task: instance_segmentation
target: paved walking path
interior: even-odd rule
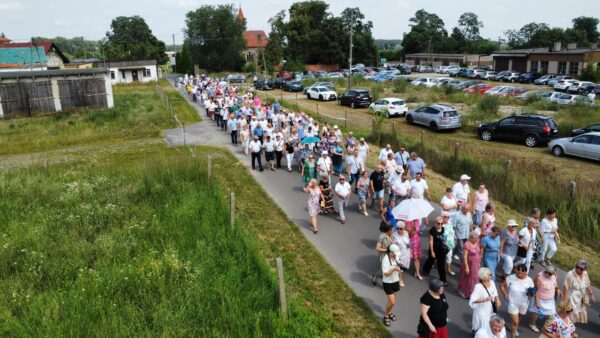
[[[346,213],[347,223],[343,226],[334,215],[322,216],[318,217],[319,231],[317,235],[312,233],[307,209],[307,195],[302,191],[300,174],[296,171],[289,173],[285,170],[259,172],[251,169],[250,157],[243,154],[242,145],[232,146],[229,134],[223,132],[207,117],[204,108],[190,101],[204,120],[200,123],[186,127],[186,144],[211,145],[220,146],[231,151],[265,189],[270,196],[288,216],[298,226],[309,241],[314,245],[358,296],[363,298],[377,316],[381,319],[387,300],[380,283],[376,288],[371,284],[370,277],[377,267],[377,260],[374,249],[378,235],[379,218],[378,213],[371,211],[368,217],[357,212],[357,199],[354,194]],[[400,290],[393,312],[399,318],[388,328],[395,337],[417,337],[416,330],[419,314],[419,298],[427,289],[427,280],[421,281],[415,279],[412,267],[409,273],[405,273],[404,280],[406,287]],[[457,277],[448,275],[449,286],[446,290],[449,306],[449,316],[448,333],[451,338],[470,338],[471,310],[467,301],[457,295]],[[600,321],[598,317],[598,302],[594,308],[588,311],[588,317],[594,322],[579,326],[577,330],[582,338],[593,337],[600,337]],[[166,142],[171,146],[183,146],[183,137],[181,128],[164,131]],[[521,337],[539,337],[527,328],[525,320],[520,327]],[[509,318],[504,303],[499,313],[509,322]],[[423,257],[426,257],[427,241],[423,235],[422,240]],[[564,271],[559,271],[559,283],[564,279]],[[440,215],[438,205],[432,216]],[[438,276],[434,266],[431,275]],[[455,265],[454,270],[458,275],[459,267]],[[337,178],[332,175],[333,183],[337,183]],[[597,299],[600,293],[596,288]],[[539,265],[534,272],[540,271]]]

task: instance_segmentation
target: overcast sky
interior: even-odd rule
[[[172,43],[171,34],[175,34],[176,43],[181,43],[183,38],[184,19],[187,12],[205,4],[233,3],[241,6],[246,16],[248,29],[261,29],[269,31],[268,19],[281,10],[287,10],[294,1],[288,0],[239,0],[232,2],[213,0],[105,0],[93,1],[71,0],[0,0],[0,32],[4,32],[8,38],[18,41],[27,41],[33,36],[53,37],[58,36],[73,37],[78,36],[96,40],[102,37],[109,28],[111,20],[118,16],[128,16],[139,15],[144,18],[156,36],[168,44]],[[476,13],[484,24],[482,35],[487,38],[498,39],[506,29],[519,28],[529,22],[546,22],[552,26],[565,27],[571,26],[571,19],[578,16],[587,15],[599,16],[598,0],[500,0],[487,1],[447,0],[337,0],[327,1],[330,5],[330,11],[337,15],[346,7],[359,7],[369,20],[374,22],[373,34],[375,38],[390,39],[400,39],[409,28],[408,20],[421,8],[439,15],[444,21],[449,32],[457,23],[458,18],[463,12],[470,11]]]

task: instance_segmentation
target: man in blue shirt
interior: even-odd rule
[[[414,179],[415,178],[417,173],[422,173],[422,176],[425,176],[426,165],[424,161],[419,157],[417,155],[415,152],[412,152],[407,164],[408,169],[410,177]]]
[[[259,123],[253,131],[253,136],[259,137],[258,138],[262,145],[263,141],[263,137],[264,131],[262,128],[261,124]]]
[[[228,127],[231,133],[231,136],[232,144],[237,145],[238,143],[238,139],[237,135],[238,131],[238,125],[239,121],[237,117],[236,116],[232,116],[228,121]]]

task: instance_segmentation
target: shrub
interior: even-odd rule
[[[419,98],[413,95],[409,95],[405,100],[406,103],[414,103],[419,102]]]
[[[453,86],[447,85],[449,86],[444,87],[444,93],[447,95],[451,95],[458,92],[458,90]]]
[[[256,67],[254,63],[252,62],[248,62],[244,65],[243,70],[244,72],[248,73],[252,73],[256,72]]]
[[[402,79],[397,79],[393,81],[392,85],[393,89],[391,90],[395,93],[405,93],[407,89],[408,83],[406,80]]]
[[[379,100],[379,99],[384,91],[384,89],[380,84],[376,84],[378,85],[373,86],[371,92],[372,100],[374,101]]]
[[[483,95],[483,97],[478,101],[477,105],[477,109],[485,113],[490,114],[496,115],[498,113],[499,107],[499,101],[498,97],[489,95]]]

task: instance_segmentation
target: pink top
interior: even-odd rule
[[[260,98],[255,98],[254,100],[254,104],[256,107],[260,106]]]
[[[555,289],[558,285],[557,282],[556,273],[549,277],[542,271],[537,275],[540,285],[537,292],[540,299],[546,300],[554,298],[555,293]]]
[[[478,189],[475,194],[475,204],[474,209],[477,211],[485,211],[485,207],[486,205],[489,201],[488,195],[488,191],[487,189],[482,193],[480,193]]]

